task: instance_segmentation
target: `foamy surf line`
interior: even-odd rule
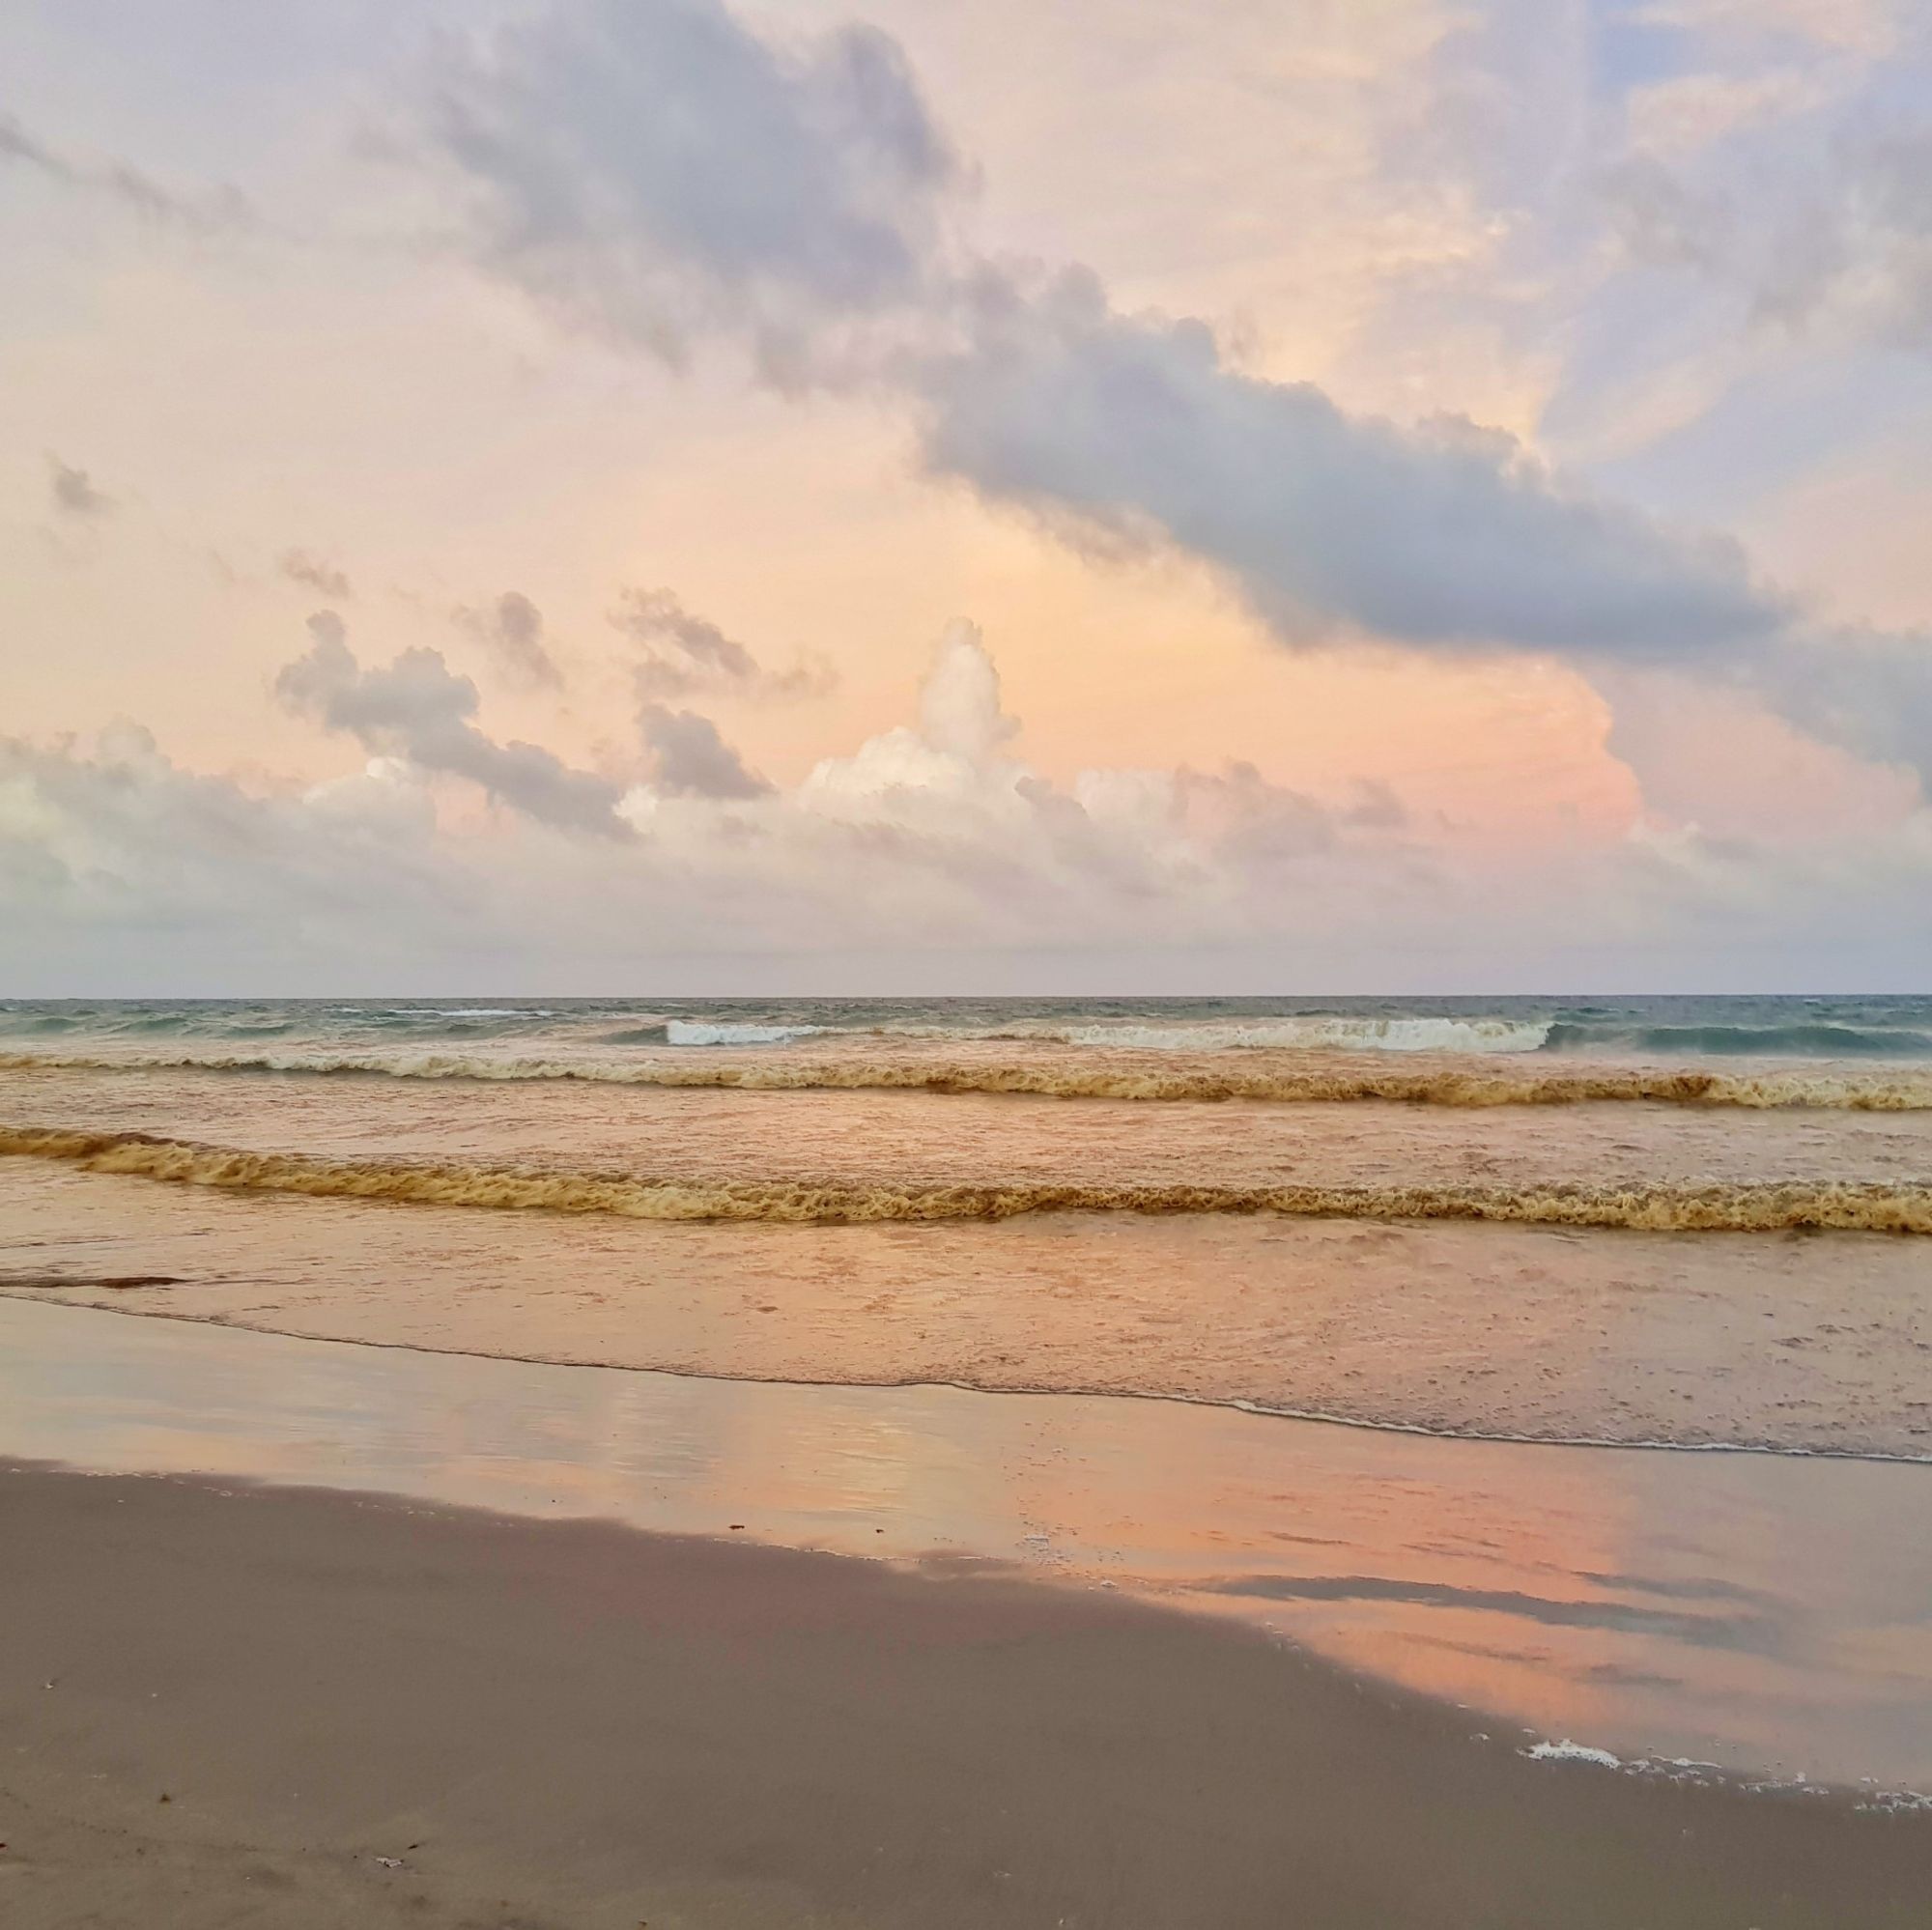
[[[751,1059],[721,1063],[440,1053],[296,1051],[271,1053],[181,1052],[162,1054],[0,1054],[0,1071],[76,1070],[121,1073],[183,1070],[223,1074],[345,1076],[464,1082],[565,1082],[674,1089],[785,1091],[888,1091],[1141,1101],[1312,1103],[1375,1101],[1467,1108],[1630,1102],[1752,1110],[1801,1108],[1876,1112],[1932,1111],[1932,1073],[1889,1078],[1791,1070],[1737,1074],[1690,1068],[1591,1067],[1548,1071],[1521,1066],[1278,1064],[1248,1068],[1208,1064],[1125,1064]]]
[[[1541,1741],[1519,1751],[1526,1760],[1569,1764],[1664,1781],[1704,1785],[1728,1785],[1752,1793],[1830,1798],[1833,1792],[1830,1784],[1812,1782],[1802,1773],[1779,1776],[1754,1776],[1692,1758],[1642,1755],[1620,1757],[1609,1749],[1566,1739]],[[1932,1810],[1932,1795],[1911,1788],[1888,1788],[1869,1780],[1856,1792],[1855,1808],[1889,1815]]]
[[[1256,1214],[1378,1220],[1454,1220],[1667,1232],[1774,1232],[1803,1229],[1932,1235],[1932,1182],[1772,1182],[1763,1184],[1500,1187],[1275,1185],[1249,1187],[1196,1185],[826,1183],[798,1180],[723,1180],[481,1165],[339,1161],[299,1153],[258,1152],[149,1135],[0,1125],[0,1155],[57,1160],[90,1173],[243,1191],[498,1209],[607,1214],[658,1221],[732,1220],[806,1224],[998,1220],[1043,1212],[1129,1212],[1149,1215]]]

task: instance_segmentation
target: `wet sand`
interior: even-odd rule
[[[1640,1763],[1690,1758],[1746,1780],[1828,1782],[1931,1809],[1932,1744],[1932,1487],[1922,1466],[1745,1454],[1691,1454],[1443,1440],[1158,1402],[926,1388],[809,1387],[488,1359],[226,1331],[211,1326],[0,1300],[0,1457],[116,1474],[150,1473],[337,1490],[545,1520],[572,1518],[894,1561],[993,1565],[1073,1589],[1118,1591],[1264,1629],[1337,1664],[1488,1714],[1487,1727],[1522,1745],[1568,1738]]]
[[[1329,1668],[1253,1633],[1094,1592],[574,1523],[544,1523],[334,1494],[10,1468],[0,1474],[0,1913],[11,1926],[390,1923],[460,1926],[1055,1925],[1481,1927],[1922,1925],[1932,1857],[1928,1818],[1861,1811],[1840,1799],[1682,1785],[1528,1761],[1462,1714]]]

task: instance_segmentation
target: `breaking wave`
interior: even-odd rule
[[[783,1044],[818,1033],[822,1028],[809,1024],[797,1025],[690,1021],[671,1019],[664,1027],[665,1043],[676,1047],[691,1047]]]
[[[830,1224],[1007,1218],[1054,1211],[1185,1214],[1262,1214],[1378,1220],[1456,1220],[1671,1232],[1773,1232],[1805,1229],[1932,1235],[1932,1182],[1784,1181],[1748,1184],[1547,1184],[1517,1187],[1271,1184],[1261,1186],[1073,1183],[952,1184],[727,1180],[520,1167],[337,1160],[298,1153],[257,1152],[148,1135],[0,1125],[0,1154],[66,1162],[86,1172],[243,1191],[501,1209],[610,1214],[659,1221],[730,1220]]]
[[[186,1052],[120,1056],[43,1052],[0,1054],[0,1070],[69,1069],[118,1072],[167,1070],[493,1082],[557,1081],[667,1088],[762,1091],[896,1091],[1148,1101],[1389,1102],[1468,1108],[1629,1102],[1757,1110],[1805,1107],[1864,1112],[1932,1111],[1932,1069],[1885,1075],[1805,1070],[1727,1073],[1697,1069],[1537,1063],[1492,1066],[1194,1064],[1132,1063],[748,1059],[729,1063],[573,1058],[450,1052]]]

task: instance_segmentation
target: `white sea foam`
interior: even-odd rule
[[[1152,1050],[1207,1051],[1236,1048],[1415,1052],[1439,1051],[1484,1054],[1536,1052],[1547,1042],[1551,1022],[1428,1017],[1377,1019],[1311,1016],[1172,1026],[1102,1024],[1069,1028],[1051,1036],[1075,1045],[1132,1047]]]
[[[1623,1760],[1607,1750],[1564,1739],[1560,1741],[1544,1741],[1521,1752],[1532,1760],[1579,1762],[1613,1770],[1624,1768]]]
[[[0,1155],[61,1160],[89,1171],[226,1189],[495,1208],[605,1213],[654,1220],[758,1220],[810,1223],[1000,1219],[1043,1212],[1133,1212],[1146,1215],[1251,1214],[1385,1220],[1450,1220],[1679,1232],[1776,1232],[1806,1228],[1932,1236],[1932,1185],[1908,1182],[1776,1182],[1753,1185],[1543,1183],[1514,1186],[1269,1183],[1234,1186],[1184,1182],[1024,1180],[931,1183],[891,1177],[845,1180],[696,1178],[625,1171],[340,1159],[301,1152],[266,1152],[133,1132],[99,1132],[0,1122]]]
[[[493,1049],[341,1051],[297,1042],[279,1051],[244,1050],[236,1045],[99,1053],[0,1051],[0,1073],[71,1070],[136,1073],[181,1069],[229,1073],[350,1074],[417,1080],[561,1081],[672,1088],[732,1088],[750,1091],[911,1091],[1147,1101],[1253,1100],[1302,1103],[1375,1100],[1465,1108],[1623,1102],[1755,1110],[1812,1108],[1875,1113],[1932,1111],[1932,1076],[1922,1069],[1878,1075],[1833,1069],[1736,1073],[1520,1059],[1509,1066],[1429,1063],[1426,1055],[1328,1059],[1229,1055],[1225,1058],[1098,1053],[1094,1058],[876,1060],[847,1056],[608,1057],[532,1055]],[[672,1021],[606,1037],[605,1044],[765,1044],[763,1037],[697,1036],[720,1030]]]
[[[672,1019],[666,1024],[666,1037],[668,1045],[694,1047],[742,1045],[782,1044],[815,1034],[820,1028],[810,1025],[794,1025],[691,1021]]]

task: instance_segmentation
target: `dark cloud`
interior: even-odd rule
[[[1650,663],[1753,689],[1802,724],[1852,745],[1906,742],[1918,769],[1932,763],[1918,722],[1932,707],[1932,669],[1915,639],[1874,639],[1855,651],[1819,639],[1798,602],[1757,578],[1737,542],[1674,526],[1554,473],[1511,438],[1456,420],[1410,427],[1348,413],[1317,385],[1263,381],[1234,365],[1205,323],[1122,313],[1090,271],[1033,272],[957,259],[942,245],[946,201],[959,175],[895,45],[856,30],[793,52],[760,40],[714,0],[597,0],[542,14],[445,71],[433,118],[442,151],[476,190],[478,261],[580,326],[675,358],[701,330],[750,336],[766,376],[789,386],[864,375],[918,410],[927,466],[1103,554],[1169,547],[1210,563],[1288,645],[1369,638],[1432,652],[1548,654],[1585,670]],[[1932,227],[1932,175],[1910,141],[1866,142],[1848,216],[1817,247],[1780,246],[1787,304],[1857,267],[1854,236],[1882,235],[1891,309],[1905,315],[1932,276],[1921,243]],[[653,617],[665,640],[644,679],[646,697],[730,685],[733,640],[670,603]],[[1687,262],[1718,257],[1732,241],[1727,210],[1652,171],[1642,179],[1658,245]],[[1802,241],[1810,213],[1801,208],[1785,223]]]
[[[570,768],[546,749],[522,742],[497,743],[477,729],[471,721],[480,703],[475,684],[449,671],[440,652],[419,647],[404,651],[387,667],[363,669],[346,643],[342,622],[333,611],[321,611],[309,619],[312,647],[280,670],[275,693],[291,710],[312,717],[327,729],[352,735],[373,752],[405,759],[422,770],[460,777],[477,783],[493,798],[551,826],[621,838],[633,834],[616,810],[620,788],[597,775]]]
[[[1432,649],[1511,648],[1606,657],[1683,657],[1759,639],[1785,627],[1789,606],[1753,581],[1741,548],[1725,539],[1685,536],[1643,515],[1564,485],[1509,437],[1452,420],[1413,430],[1344,412],[1314,384],[1263,382],[1230,367],[1205,325],[1120,315],[1092,276],[1072,271],[1034,298],[1011,298],[990,311],[975,351],[932,372],[927,459],[936,471],[965,478],[983,496],[1092,528],[1114,546],[1172,544],[1220,566],[1254,608],[1292,642],[1350,629]]]
[[[632,588],[623,592],[609,620],[640,649],[633,675],[639,697],[649,701],[705,692],[759,698],[801,698],[824,695],[837,686],[836,672],[821,657],[801,655],[786,671],[767,672],[748,646],[724,633],[716,623],[686,610],[671,590]]]
[[[1918,773],[1928,793],[1932,795],[1932,633],[1893,634],[1868,628],[1832,630],[1793,638],[1742,667],[1738,682],[1805,733],[1874,761],[1903,766]]]
[[[692,284],[734,298],[696,304],[688,326],[742,326],[768,285],[802,298],[807,322],[897,304],[933,322],[921,355],[892,355],[874,372],[924,405],[929,467],[1108,545],[1170,543],[1216,563],[1285,638],[1297,642],[1350,628],[1425,647],[1670,656],[1703,652],[1778,633],[1791,612],[1752,577],[1736,544],[1683,533],[1563,483],[1508,438],[1454,421],[1412,430],[1347,414],[1315,385],[1262,382],[1231,366],[1204,324],[1122,315],[1094,276],[1080,270],[1025,281],[987,264],[951,273],[936,251],[934,208],[954,172],[897,49],[877,35],[842,36],[798,57],[761,42],[713,0],[637,0],[555,10],[446,76],[438,113],[446,147],[494,211],[481,258],[580,322],[658,347],[638,321],[639,292]],[[655,610],[639,606],[693,660],[744,647],[674,608]],[[920,218],[879,224],[878,194]]]
[[[665,794],[719,800],[746,799],[769,794],[773,786],[747,769],[737,752],[727,745],[710,720],[690,711],[673,711],[660,704],[645,704],[639,712],[639,730],[650,756],[654,785]]]
[[[481,609],[462,608],[453,612],[454,621],[493,651],[499,664],[526,686],[562,686],[562,671],[548,648],[543,613],[526,595],[513,589],[502,592],[492,604]]]
[[[68,188],[101,197],[153,223],[203,233],[252,225],[255,218],[245,198],[231,187],[201,196],[180,194],[120,160],[83,160],[63,154],[32,134],[11,116],[0,114],[0,162],[27,167]]]
[[[278,566],[282,575],[290,581],[334,601],[347,601],[353,598],[354,591],[348,575],[338,566],[307,550],[290,549],[279,557]]]
[[[783,47],[760,39],[713,0],[582,0],[503,31],[479,47],[448,56],[434,85],[429,133],[471,184],[479,251],[490,267],[569,316],[679,362],[692,336],[723,326],[747,329],[775,368],[838,321],[902,310],[926,275],[938,198],[956,173],[952,156],[923,103],[902,52],[889,37],[859,25]]]
[[[1410,828],[1411,816],[1408,808],[1389,783],[1381,779],[1365,778],[1357,781],[1355,800],[1342,812],[1343,821],[1350,827],[1367,831],[1399,831]]]
[[[757,662],[747,646],[724,634],[716,624],[685,610],[673,591],[634,588],[625,591],[610,618],[613,625],[647,650],[636,672],[639,691],[652,695],[677,695],[712,681],[750,684],[759,675]]]
[[[49,454],[49,487],[54,507],[64,515],[85,518],[100,516],[114,507],[114,498],[99,489],[86,470],[69,465]]]

